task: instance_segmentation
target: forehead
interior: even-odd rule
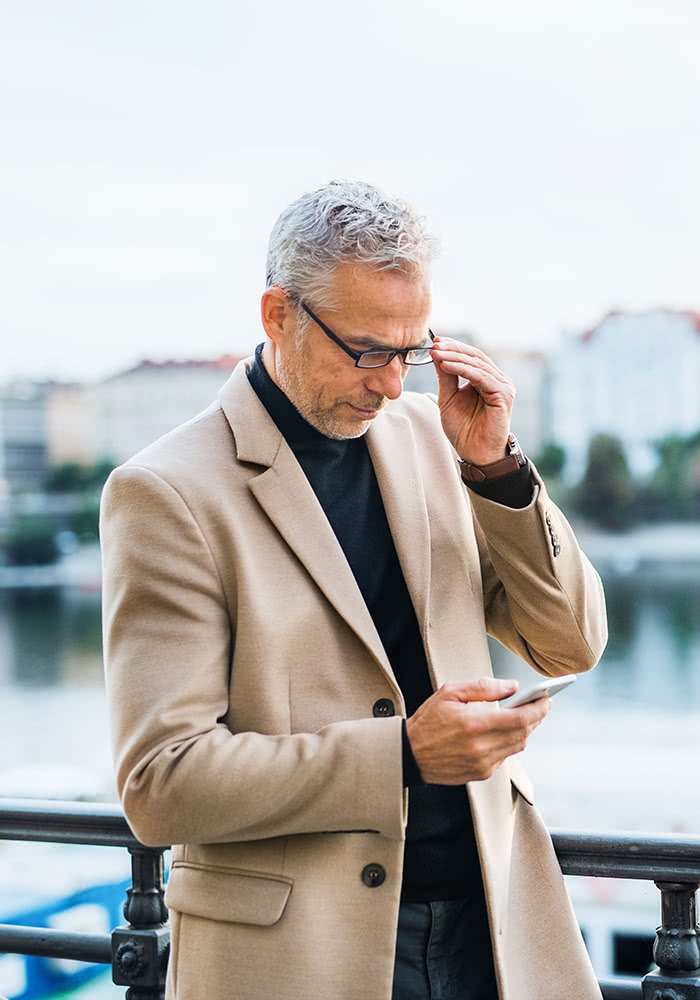
[[[395,270],[380,271],[366,265],[354,264],[343,264],[335,271],[333,282],[333,293],[339,316],[351,318],[353,328],[389,332],[397,326],[415,331],[426,325],[431,307],[431,278],[429,269],[408,274]]]

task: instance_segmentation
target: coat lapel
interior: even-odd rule
[[[412,600],[422,635],[425,636],[429,603],[430,561],[430,540],[428,514],[417,447],[411,424],[407,417],[389,412],[380,415],[368,431],[367,441],[389,525],[408,590]]]
[[[278,532],[305,567],[322,592],[370,651],[397,691],[398,687],[381,641],[350,567],[323,510],[295,456],[248,382],[246,368],[252,358],[238,366],[220,393],[220,401],[234,433],[238,460],[267,467],[257,475],[253,469],[248,485],[252,494]]]

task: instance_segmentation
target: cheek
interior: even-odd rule
[[[357,395],[358,389],[362,391],[362,378],[356,375],[356,369],[343,366],[334,365],[329,367],[324,372],[317,374],[316,385],[319,390],[319,396],[325,403],[333,403],[337,401],[342,401]]]

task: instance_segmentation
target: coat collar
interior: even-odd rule
[[[253,361],[249,358],[239,364],[219,394],[221,406],[233,432],[238,460],[263,467],[258,474],[252,473],[248,486],[255,499],[336,610],[366,645],[382,669],[398,690],[389,662],[367,607],[343,552],[321,506],[294,455],[248,381],[247,370]],[[409,418],[388,409],[376,418],[367,435],[367,442],[397,553],[422,632],[426,626],[430,572],[429,524],[416,443]]]

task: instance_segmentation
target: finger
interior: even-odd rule
[[[433,344],[430,349],[432,358],[439,360],[458,360],[465,361],[492,372],[507,381],[509,377],[496,365],[494,361],[482,353],[478,353],[465,347],[461,349],[457,346],[439,345]]]
[[[504,679],[485,677],[474,680],[455,684],[443,685],[438,691],[449,699],[466,703],[484,701],[497,701],[514,693],[518,688],[518,682],[513,679]]]
[[[467,361],[447,359],[439,363],[442,371],[449,375],[455,375],[468,379],[473,386],[483,386],[493,392],[509,392],[511,384],[507,380],[500,378],[495,374]]]
[[[522,706],[510,708],[506,707],[495,713],[487,720],[488,728],[492,731],[500,730],[505,733],[519,733],[528,735],[541,723],[548,713],[552,701],[548,698],[541,698]]]
[[[440,363],[434,358],[434,365],[438,380],[438,406],[442,408],[456,394],[459,389],[459,376],[443,369]]]
[[[523,721],[525,725],[530,727],[535,728],[540,724],[549,712],[551,705],[551,698],[544,697],[521,707],[523,714]]]
[[[500,369],[492,363],[479,357],[461,352],[451,351],[434,351],[434,360],[441,366],[450,362],[469,365],[476,369],[492,376],[506,385],[512,384],[512,380]]]
[[[462,377],[467,377],[473,382],[490,379],[492,384],[499,385],[502,389],[514,393],[514,386],[512,380],[499,369],[478,358],[455,352],[436,353],[434,360],[436,364],[436,368],[450,374],[456,374]]]
[[[468,389],[470,388],[491,405],[501,405],[510,406],[514,400],[515,394],[512,385],[505,383],[475,367],[465,363],[449,362],[441,362],[447,369],[447,374],[453,374],[459,378],[466,379],[468,383],[463,388]]]
[[[547,696],[540,696],[524,704],[512,707],[503,706],[501,711],[511,713],[514,715],[521,715],[526,724],[540,716],[544,717],[548,712],[551,705],[551,699]]]
[[[433,348],[440,350],[452,350],[461,353],[467,353],[477,357],[486,362],[495,368],[497,367],[491,358],[476,346],[452,339],[448,337],[436,337],[433,343]]]

